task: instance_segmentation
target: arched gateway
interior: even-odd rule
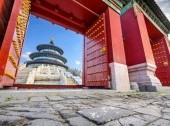
[[[0,75],[0,86],[13,86],[15,79],[21,54],[29,17],[30,14],[40,17],[84,35],[84,86],[89,87],[97,87],[110,88],[122,91],[130,89],[130,83],[134,82],[139,84],[140,89],[151,90],[161,85],[170,85],[170,50],[167,35],[170,30],[170,24],[168,20],[154,1],[155,0],[1,0],[0,3]]]

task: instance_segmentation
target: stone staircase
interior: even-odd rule
[[[69,72],[65,72],[65,74],[67,78],[67,85],[82,85],[82,79],[81,78],[73,75]],[[79,80],[81,79],[81,81]]]
[[[67,77],[67,85],[76,85],[70,77]]]
[[[23,69],[18,71],[18,72],[15,83],[18,84],[26,84],[27,83],[27,79],[30,72],[32,72],[34,68],[31,68],[27,67]]]

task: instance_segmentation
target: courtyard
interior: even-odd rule
[[[132,92],[124,93],[116,92],[112,90],[80,90],[66,90],[4,90],[0,92],[0,126],[170,126],[170,91],[150,92]]]

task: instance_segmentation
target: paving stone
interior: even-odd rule
[[[59,121],[63,119],[58,115],[55,115],[47,113],[24,113],[22,116],[26,117],[30,119],[41,119],[39,118],[45,119],[58,120]]]
[[[157,111],[150,108],[138,108],[133,111],[135,111],[140,113],[154,116],[161,117],[162,115],[161,116],[160,111]]]
[[[163,108],[164,107],[162,107],[158,105],[147,105],[147,107],[146,108],[154,110],[158,112],[158,113],[162,113],[161,112]]]
[[[83,99],[88,99],[91,98],[87,95],[80,95],[75,97]]]
[[[168,100],[170,100],[170,95],[167,95],[163,97],[166,98]]]
[[[158,101],[151,104],[153,105],[157,105],[162,107],[166,107],[166,103],[165,103],[162,101]]]
[[[47,109],[41,108],[34,108],[20,107],[8,107],[4,109],[9,110],[21,112],[50,112],[48,113],[53,112],[54,112],[54,109],[52,108],[45,108]]]
[[[75,104],[83,104],[81,103],[85,100],[83,99],[76,98],[78,99],[74,100],[70,100],[70,102],[74,103]],[[66,101],[68,102],[69,100]]]
[[[164,113],[162,117],[162,118],[167,119],[169,119],[170,121],[170,113]]]
[[[123,126],[118,122],[120,121],[114,120],[116,121],[112,121],[105,124],[104,126]]]
[[[106,106],[102,107],[89,109],[85,109],[77,112],[79,113],[93,121],[94,121],[98,124],[103,124],[110,121],[121,118],[122,117],[128,116],[134,114],[134,112],[123,109],[113,107]]]
[[[119,102],[117,102],[110,100],[108,101],[104,101],[100,104],[107,105],[115,107],[119,106],[124,103]]]
[[[160,119],[154,122],[149,124],[148,126],[170,126],[170,121],[168,120],[162,119]]]
[[[170,108],[170,103],[167,103],[167,107]]]
[[[47,96],[50,101],[60,101],[65,99],[59,96]]]
[[[82,117],[72,117],[74,118],[70,118],[67,120],[71,126],[97,126],[95,124],[86,119]]]
[[[170,108],[166,108],[161,111],[164,113],[170,113]]]
[[[31,97],[29,101],[32,102],[38,102],[43,101],[47,101],[49,100],[45,97]]]
[[[23,118],[15,116],[10,116],[0,115],[0,126],[18,126],[16,125],[22,124],[23,120]]]
[[[147,104],[146,103],[142,104],[141,103],[137,101],[138,102],[134,101],[128,102],[130,101],[125,102],[120,100],[116,101],[115,102],[113,98],[112,100],[104,100],[101,104],[105,105],[109,105],[110,106],[122,108],[131,110],[141,107],[145,106],[143,105],[147,106]]]
[[[15,116],[19,116],[24,117],[30,119],[49,119],[59,121],[63,121],[63,120],[60,115],[56,115],[48,113],[33,112],[15,112],[11,111],[6,114],[8,115]]]
[[[7,111],[5,110],[0,110],[0,115],[6,115]]]
[[[68,96],[69,95],[65,96],[64,95],[60,97],[63,97],[61,98],[70,99],[76,99],[76,96],[70,96],[72,95]]]
[[[45,102],[41,103],[43,102],[38,103],[40,104],[34,105],[35,107],[44,108],[51,108],[51,105],[48,103],[43,103]],[[35,102],[34,101],[34,103],[35,103]]]
[[[146,123],[146,121],[139,119],[133,116],[128,116],[130,117],[120,118],[119,120],[121,124],[121,125],[126,126],[144,126]]]
[[[33,126],[64,126],[66,125],[60,122],[46,119],[35,119],[37,120],[30,121],[24,125]]]
[[[17,112],[6,110],[6,114],[4,115],[11,116],[21,116],[23,114],[21,112]]]
[[[6,101],[5,104],[21,104],[27,102],[27,99],[23,100],[14,100]]]
[[[101,100],[103,98],[97,95],[91,94],[93,95],[89,95],[87,96],[91,99]]]
[[[121,103],[115,107],[117,107],[122,108],[130,110],[135,110],[133,109],[140,108],[141,107],[140,103],[132,102],[134,103]]]
[[[143,120],[147,122],[151,122],[159,118],[159,117],[148,115],[142,114],[138,114],[140,115],[132,115],[135,117],[141,120]]]
[[[76,104],[77,110],[88,109],[93,108],[93,105],[84,105],[82,104],[78,106]],[[101,106],[103,105],[98,105]],[[96,106],[96,105],[95,104],[95,106]]]
[[[16,104],[11,106],[13,107],[17,107],[30,108],[43,108],[44,109],[51,108],[51,105],[47,102],[26,102],[28,103]]]
[[[76,117],[79,116],[75,111],[71,110],[63,110],[59,111],[59,112],[62,117],[62,118],[67,119],[72,117]]]
[[[52,103],[54,104],[52,105],[54,109],[58,111],[61,110],[68,109],[65,105],[56,103]]]

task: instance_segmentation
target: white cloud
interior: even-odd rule
[[[82,63],[79,61],[75,61],[75,65],[80,65]]]
[[[30,60],[29,55],[30,54],[33,52],[26,52],[24,53],[23,53],[21,57],[23,58],[21,59],[27,60],[25,61]]]

